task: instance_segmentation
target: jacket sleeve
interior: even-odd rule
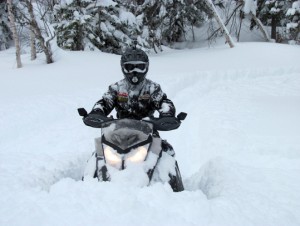
[[[94,106],[91,112],[92,113],[98,113],[106,115],[106,116],[110,114],[110,112],[114,109],[117,97],[117,90],[114,84],[111,87],[110,85],[108,90],[102,97]]]
[[[154,105],[154,107],[159,113],[160,117],[164,117],[169,116],[174,117],[176,112],[175,106],[171,100],[167,98],[167,96],[161,89],[160,85],[156,84],[154,88],[154,90],[151,95],[151,99]]]

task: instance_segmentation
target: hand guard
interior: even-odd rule
[[[90,126],[96,128],[101,128],[103,127],[103,123],[113,120],[110,118],[109,118],[103,114],[99,111],[93,111],[83,118],[83,123],[84,121],[85,125]]]
[[[154,127],[156,130],[163,131],[168,131],[176,129],[180,126],[181,123],[180,120],[175,117],[161,117],[157,119],[156,119],[153,121]]]

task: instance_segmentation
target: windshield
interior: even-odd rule
[[[131,119],[121,119],[119,120],[115,120],[108,123],[106,124],[108,125],[103,128],[102,129],[102,134],[108,142],[112,143],[117,146],[123,150],[124,150],[136,144],[146,141],[153,130],[153,124],[142,121]]]

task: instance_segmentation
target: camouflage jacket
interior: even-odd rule
[[[160,116],[175,116],[175,109],[174,105],[171,100],[167,99],[166,94],[161,90],[160,85],[150,80],[146,79],[140,85],[134,86],[130,84],[124,79],[110,86],[107,92],[103,95],[102,99],[97,102],[94,106],[92,112],[99,112],[104,114],[109,115],[111,111],[115,108],[117,113],[117,118],[131,118],[139,120],[146,117],[153,116],[156,109],[159,112]]]

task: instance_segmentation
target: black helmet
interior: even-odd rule
[[[128,48],[124,53],[121,58],[121,63],[122,71],[127,80],[132,84],[136,85],[142,82],[145,78],[148,71],[149,64],[149,60],[147,55],[143,50],[135,48]]]

